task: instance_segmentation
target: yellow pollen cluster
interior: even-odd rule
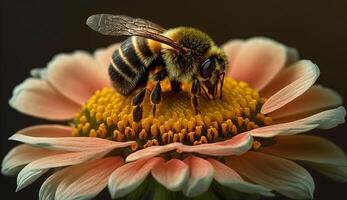
[[[138,123],[134,122],[132,116],[132,111],[133,107],[131,104],[133,95],[126,97],[121,95],[111,88],[105,88],[95,93],[81,109],[77,114],[74,120],[73,136],[81,136],[98,137],[122,142],[132,140],[138,142],[130,148],[134,150],[155,145],[162,145],[175,142],[180,142],[189,145],[196,145],[221,141],[232,138],[235,135],[245,131],[268,125],[272,123],[272,119],[264,114],[260,113],[260,109],[265,100],[259,96],[258,92],[252,89],[245,82],[237,82],[229,78],[225,78],[223,89],[223,99],[217,98],[213,100],[208,100],[200,94],[199,103],[200,114],[195,116],[190,103],[190,96],[189,92],[183,92],[177,93],[171,92],[169,87],[163,83],[163,95],[162,102],[158,105],[156,114],[154,117],[151,112],[151,105],[149,101],[149,94],[147,94],[143,103],[143,119]],[[254,144],[254,148],[259,148],[261,144]]]

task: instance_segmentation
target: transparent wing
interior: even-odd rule
[[[187,49],[183,47],[179,44],[169,38],[168,38],[161,34],[166,30],[158,25],[154,23],[144,19],[138,18],[133,18],[128,16],[122,15],[100,14],[96,14],[98,15],[93,15],[88,18],[86,22],[89,27],[98,32],[105,35],[117,36],[121,35],[132,36],[138,36],[148,38],[168,45],[174,48],[183,52],[187,52]]]

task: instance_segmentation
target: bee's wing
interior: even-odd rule
[[[133,18],[128,16],[122,15],[100,14],[96,14],[98,15],[93,15],[88,18],[86,22],[89,27],[98,32],[105,35],[120,36],[118,35],[137,36],[148,38],[168,45],[174,48],[183,52],[187,52],[187,49],[182,46],[169,38],[168,38],[161,34],[166,30],[158,25],[154,23],[144,19],[138,18]]]

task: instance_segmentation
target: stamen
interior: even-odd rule
[[[249,87],[247,83],[241,82],[237,82],[229,78],[224,78],[223,99],[208,100],[200,95],[199,108],[202,114],[194,115],[190,103],[189,85],[183,85],[183,92],[177,93],[171,92],[167,82],[163,82],[163,101],[158,105],[156,116],[153,116],[151,112],[151,106],[148,95],[143,102],[143,119],[138,123],[134,122],[132,116],[132,95],[126,97],[121,95],[111,88],[106,87],[94,94],[75,116],[74,123],[73,136],[97,137],[114,140],[120,142],[132,140],[138,143],[130,147],[133,151],[151,146],[168,144],[175,142],[180,142],[189,145],[196,145],[221,141],[229,139],[238,134],[247,131],[263,126],[271,125],[273,119],[259,112],[266,99],[260,97],[258,92]],[[259,149],[261,145],[260,141],[255,141],[253,145],[253,149]]]

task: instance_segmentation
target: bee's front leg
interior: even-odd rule
[[[166,70],[162,70],[160,71],[159,71],[154,74],[153,75],[153,79],[156,83],[151,93],[150,98],[151,102],[153,106],[152,112],[153,114],[153,116],[155,116],[156,110],[156,105],[160,103],[162,98],[162,91],[160,83],[160,81],[164,80],[167,76],[167,72]]]
[[[191,92],[191,103],[193,108],[196,115],[200,113],[199,109],[198,108],[199,101],[198,96],[200,92],[200,84],[198,80],[194,79],[192,83]]]

